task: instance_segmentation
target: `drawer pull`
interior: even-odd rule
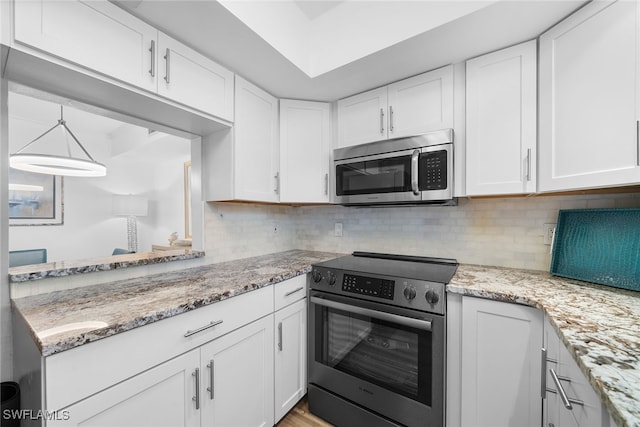
[[[287,297],[296,293],[304,289],[304,287],[300,287],[286,293],[285,294],[284,296]]]
[[[278,350],[281,351],[283,350],[282,331],[282,323],[281,321],[278,325]]]
[[[188,337],[208,329],[214,327],[223,323],[223,320],[219,320],[217,321],[213,321],[206,325],[201,327],[194,330],[188,330],[184,335],[184,337]]]
[[[563,403],[563,405],[566,409],[571,410],[573,409],[573,404],[581,406],[584,406],[584,402],[577,400],[568,398],[566,393],[559,380],[563,380],[569,382],[570,382],[570,379],[565,377],[559,377],[556,373],[554,369],[550,369],[550,373],[558,391],[548,390],[546,391],[554,392],[558,393]]]

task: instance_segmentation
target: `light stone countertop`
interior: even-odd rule
[[[563,342],[608,409],[618,427],[640,427],[640,293],[556,277],[546,272],[466,265],[461,265],[447,288],[448,292],[531,306],[543,310]]]
[[[155,252],[144,252],[129,254],[114,255],[105,257],[35,264],[8,268],[10,282],[17,283],[55,277],[60,277],[102,271],[106,271],[124,268],[200,258],[206,256],[204,251],[193,250],[177,247],[173,250],[166,250]]]
[[[309,272],[312,264],[341,256],[333,253],[294,250],[274,254],[208,265],[113,282],[13,299],[13,306],[26,322],[36,345],[43,356],[49,356],[91,342],[205,306]],[[58,332],[66,326],[74,328],[70,331]]]
[[[28,324],[35,342],[44,357],[251,291],[309,272],[312,264],[343,255],[334,253],[294,250],[285,252],[192,268],[134,279],[14,299],[13,306]],[[447,286],[448,292],[532,306],[543,310],[585,375],[604,402],[619,427],[640,427],[640,293],[555,277],[546,272],[468,265],[460,265],[456,274]],[[98,320],[105,322],[104,326],[87,324],[88,329],[52,334],[58,326]]]

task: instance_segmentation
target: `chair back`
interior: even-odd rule
[[[45,263],[47,262],[47,249],[29,249],[27,250],[18,250],[9,252],[9,267],[28,265],[34,264]]]

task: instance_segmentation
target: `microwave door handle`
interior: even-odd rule
[[[417,319],[380,311],[338,302],[318,297],[311,297],[310,302],[317,305],[336,309],[386,321],[405,326],[427,331],[432,331],[432,325],[431,321]]]
[[[414,150],[411,157],[411,188],[414,195],[419,195],[420,193],[418,183],[418,163],[420,152],[420,150]]]

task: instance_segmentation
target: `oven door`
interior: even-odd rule
[[[445,360],[444,356],[445,330],[444,317],[317,291],[311,291],[309,303],[309,382],[357,405],[407,426],[442,426],[444,418],[444,384]]]
[[[418,186],[417,166],[420,150],[416,149],[336,161],[334,163],[335,167],[336,201],[343,204],[370,203],[385,203],[415,201],[419,202],[421,198]]]

